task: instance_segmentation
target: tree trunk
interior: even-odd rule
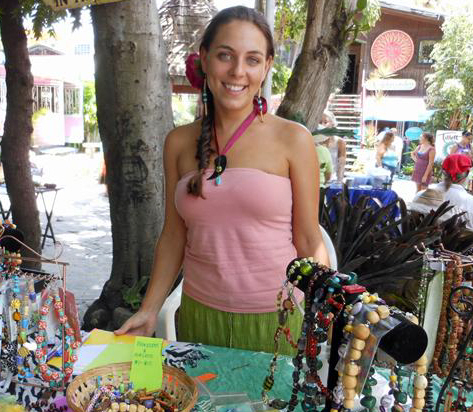
[[[20,12],[18,14],[19,0],[0,0],[0,30],[5,56],[6,83],[7,93],[7,107],[4,125],[4,132],[1,144],[1,157],[7,190],[10,199],[13,221],[24,234],[24,243],[40,253],[40,243],[41,231],[34,187],[29,162],[29,152],[33,128],[32,123],[33,101],[32,97],[33,79],[27,45],[27,40]],[[23,266],[37,268],[41,265],[24,262]],[[22,254],[26,256],[33,256],[28,250],[23,249]]]
[[[306,31],[301,52],[297,59],[282,102],[278,109],[277,114],[283,117],[296,120],[302,120],[311,131],[316,129],[329,96],[340,77],[334,74],[344,70],[340,63],[347,54],[347,47],[342,33],[348,16],[341,9],[340,4],[345,0],[319,0],[308,2]]]
[[[166,60],[166,52],[161,32],[157,7],[154,0],[139,0],[107,4],[92,7],[92,19],[95,37],[95,79],[98,123],[103,146],[107,173],[106,180],[109,196],[113,246],[112,271],[99,299],[89,309],[84,317],[85,328],[98,327],[114,327],[111,323],[113,311],[124,304],[122,292],[138,283],[141,277],[150,275],[155,244],[164,220],[164,181],[162,165],[162,153],[164,138],[172,127],[171,86]]]

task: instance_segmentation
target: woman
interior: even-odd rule
[[[344,140],[340,137],[336,136],[330,136],[328,140],[323,144],[329,149],[332,159],[332,177],[339,182],[343,181],[346,163],[346,144]],[[337,126],[337,122],[335,117],[331,111],[325,110],[322,116],[322,120],[321,122],[322,128],[331,128]]]
[[[395,136],[391,131],[387,131],[384,135],[382,139],[379,143],[377,147],[376,156],[376,166],[385,168],[391,172],[391,181],[395,172],[396,172],[398,159],[394,143]]]
[[[412,180],[416,182],[417,188],[417,192],[428,187],[431,181],[433,172],[433,168],[435,156],[434,139],[432,134],[425,132],[421,135],[420,143],[411,155],[411,158],[415,161],[414,170],[412,176]]]
[[[202,100],[205,106],[203,120],[172,130],[165,141],[164,162],[166,185],[166,215],[163,231],[157,243],[150,283],[140,309],[116,333],[152,335],[157,315],[182,265],[184,274],[183,293],[179,314],[179,340],[255,350],[272,351],[274,347],[273,334],[277,326],[276,296],[285,278],[286,265],[297,256],[313,256],[316,261],[329,264],[318,222],[319,173],[316,153],[311,134],[299,124],[268,114],[262,120],[265,105],[256,97],[275,56],[271,32],[263,16],[252,9],[239,6],[222,10],[211,21],[205,31],[200,48],[201,66],[205,76],[202,92]],[[296,337],[300,330],[301,315],[290,321],[291,331]],[[292,353],[287,343],[282,351]]]
[[[328,148],[323,144],[331,137],[324,135],[314,135],[314,139],[320,171],[320,186],[324,186],[331,179],[333,167],[331,154]]]
[[[470,157],[471,158],[473,157],[471,141],[472,141],[472,133],[467,131],[463,131],[461,140],[460,142],[455,144],[451,147],[450,154],[464,154]]]

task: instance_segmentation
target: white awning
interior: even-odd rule
[[[377,99],[373,96],[368,96],[363,103],[364,120],[375,120],[398,121],[406,121],[425,122],[433,114],[434,110],[430,110],[426,109],[426,105],[422,97],[394,97],[388,96]]]

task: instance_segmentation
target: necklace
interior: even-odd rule
[[[262,115],[267,112],[267,104],[265,99],[261,97],[256,97],[253,101],[253,110],[244,120],[231,137],[221,152],[220,153],[218,142],[214,121],[213,127],[217,151],[217,156],[214,161],[214,173],[206,180],[211,180],[215,179],[217,185],[221,185],[221,174],[225,171],[227,164],[226,154],[241,136],[246,131],[258,114]]]
[[[66,382],[72,376],[73,370],[73,365],[77,360],[76,351],[80,345],[75,339],[74,331],[68,322],[68,318],[65,312],[62,301],[57,291],[54,295],[50,294],[46,299],[40,310],[40,319],[38,324],[39,330],[35,340],[39,347],[35,352],[35,356],[39,364],[39,371],[43,380],[49,383],[49,387],[59,387]],[[48,345],[46,331],[47,326],[46,319],[51,307],[53,307],[56,315],[65,333],[64,358],[63,372],[52,371],[47,364],[47,355]]]

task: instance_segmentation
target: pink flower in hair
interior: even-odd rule
[[[203,88],[204,78],[204,74],[202,70],[201,64],[200,57],[198,53],[191,53],[187,58],[185,63],[186,67],[186,76],[191,86],[195,88],[200,90]]]

